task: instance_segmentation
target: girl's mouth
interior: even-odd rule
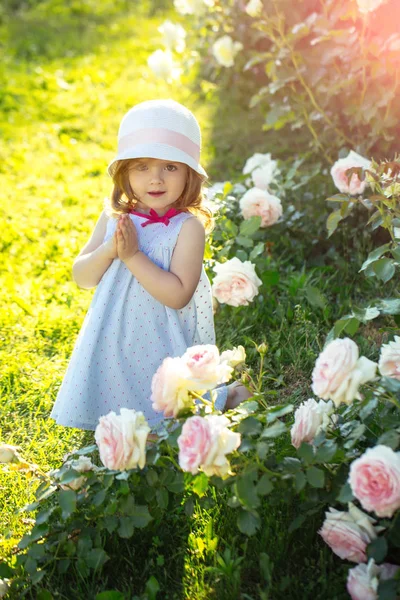
[[[156,197],[158,197],[164,194],[166,192],[148,192],[149,195]]]

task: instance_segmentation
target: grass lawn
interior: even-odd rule
[[[90,233],[102,209],[103,198],[111,191],[105,167],[114,155],[119,119],[130,106],[145,99],[172,97],[194,110],[202,126],[204,143],[203,162],[214,180],[226,180],[242,167],[247,156],[260,149],[274,153],[285,147],[271,136],[267,148],[257,118],[252,119],[242,140],[240,131],[247,107],[236,104],[235,112],[228,114],[229,98],[219,98],[217,91],[200,92],[194,71],[180,83],[169,85],[153,78],[146,64],[148,55],[159,46],[158,25],[170,14],[167,9],[155,9],[156,1],[78,0],[67,4],[57,0],[47,0],[19,12],[11,12],[12,3],[1,9],[0,44],[5,58],[0,66],[0,175],[3,267],[0,276],[4,300],[1,307],[0,442],[18,445],[24,457],[46,471],[60,465],[63,455],[91,440],[92,434],[61,427],[48,418],[93,291],[79,290],[71,278],[71,265]],[[347,569],[319,540],[320,515],[305,529],[289,535],[286,528],[302,508],[272,501],[263,507],[263,532],[248,540],[237,532],[234,515],[226,510],[222,495],[210,494],[200,501],[190,517],[178,506],[167,519],[126,542],[109,540],[109,551],[115,558],[98,578],[54,578],[50,588],[56,598],[92,598],[103,589],[118,589],[129,597],[143,592],[151,574],[156,577],[161,589],[158,599],[304,599],[346,598],[343,582]],[[298,401],[308,397],[310,374],[315,357],[333,323],[352,304],[379,293],[374,284],[362,282],[349,256],[342,258],[340,275],[333,261],[318,265],[310,249],[311,240],[299,240],[294,251],[291,240],[275,240],[275,262],[270,272],[278,271],[278,279],[271,277],[270,295],[248,308],[222,308],[216,318],[219,343],[223,348],[243,343],[248,351],[250,364],[257,365],[253,343],[269,342],[265,380],[265,395],[271,402]],[[30,515],[14,512],[33,499],[37,481],[24,472],[0,471],[0,556],[9,559],[18,540],[31,527]],[[317,285],[327,300],[325,308],[314,308],[306,301],[306,284]],[[383,324],[380,332],[364,329],[368,342],[367,356],[373,359],[386,328]],[[270,557],[260,575],[259,560],[263,552]],[[271,595],[263,591],[272,576]],[[307,251],[298,251],[303,241]]]

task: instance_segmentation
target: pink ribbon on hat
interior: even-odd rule
[[[145,129],[138,129],[120,138],[118,142],[118,151],[121,153],[138,145],[151,143],[166,144],[190,155],[194,160],[198,161],[200,156],[200,145],[197,144],[185,135],[178,132],[162,128],[147,128]]]
[[[134,210],[129,210],[130,214],[132,214],[143,217],[147,219],[147,221],[141,224],[141,227],[145,227],[148,225],[156,223],[162,223],[169,226],[170,219],[181,212],[171,207],[163,216],[159,216],[154,209],[150,209],[149,214],[141,213]]]

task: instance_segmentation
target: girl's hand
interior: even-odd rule
[[[109,258],[113,260],[113,259],[118,258],[117,245],[117,230],[110,239],[103,243],[103,246],[106,251]]]
[[[121,261],[125,261],[129,259],[139,251],[137,234],[136,229],[129,215],[122,215],[117,224],[117,228],[116,232],[117,236],[117,247],[118,257]]]

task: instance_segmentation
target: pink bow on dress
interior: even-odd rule
[[[134,214],[138,216],[142,216],[148,220],[141,224],[141,227],[145,227],[150,224],[159,223],[163,223],[167,226],[170,222],[170,218],[178,214],[181,212],[171,207],[163,216],[159,216],[154,209],[150,209],[149,214],[141,213],[132,209],[129,214]]]

